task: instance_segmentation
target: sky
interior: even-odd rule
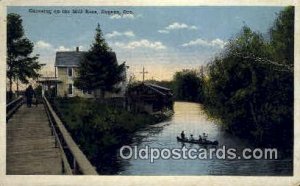
[[[141,72],[144,65],[147,72],[146,79],[165,80],[170,80],[175,72],[184,69],[199,69],[201,65],[205,65],[215,56],[223,50],[228,40],[234,37],[240,32],[242,27],[246,25],[255,31],[260,31],[263,35],[267,35],[269,30],[277,16],[277,15],[284,7],[222,7],[218,6],[212,7],[207,6],[185,7],[26,7],[8,7],[7,13],[16,13],[22,16],[25,34],[34,44],[34,53],[40,55],[39,61],[48,65],[42,70],[43,75],[53,75],[54,69],[54,64],[56,51],[73,51],[77,46],[83,51],[89,50],[90,46],[94,39],[95,29],[98,23],[109,46],[116,52],[119,63],[125,61],[129,68],[129,75],[134,76],[137,80],[141,80],[142,76]],[[72,11],[77,9],[77,13]]]

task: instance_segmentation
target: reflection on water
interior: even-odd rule
[[[152,163],[148,160],[134,159],[128,160],[118,160],[122,168],[118,173],[122,175],[292,175],[292,160],[216,160],[218,159],[204,160],[197,159],[195,160],[172,160],[174,159],[165,160],[159,159]],[[175,113],[173,117],[168,121],[153,125],[148,127],[142,131],[137,132],[133,140],[131,146],[136,145],[141,149],[147,145],[151,148],[181,148],[183,144],[181,142],[177,142],[176,137],[183,129],[187,135],[192,134],[196,137],[204,132],[208,134],[208,140],[218,140],[220,145],[225,145],[229,147],[241,149],[241,148],[252,147],[248,143],[221,130],[220,126],[209,120],[203,112],[201,105],[196,103],[179,102],[175,102],[174,109]],[[199,148],[199,145],[186,144],[186,148]]]

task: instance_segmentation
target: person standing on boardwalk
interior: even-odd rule
[[[31,107],[32,103],[32,98],[35,97],[35,93],[31,85],[29,85],[27,89],[26,87],[25,95],[27,100],[27,107]]]

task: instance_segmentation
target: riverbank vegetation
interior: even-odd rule
[[[203,104],[205,109],[209,115],[221,121],[223,126],[230,132],[241,137],[250,139],[255,144],[267,146],[277,146],[287,148],[293,147],[293,120],[294,78],[293,66],[294,62],[294,7],[286,7],[278,16],[268,34],[264,36],[260,33],[252,30],[245,25],[240,32],[227,43],[223,51],[212,60],[206,68],[206,72],[204,76],[193,71],[184,70],[175,74],[173,79],[169,84],[169,88],[173,89],[176,100],[191,101],[199,102]]]
[[[143,114],[133,114],[118,106],[104,103],[100,100],[79,98],[78,96],[74,98],[52,98],[51,101],[52,105],[60,117],[66,127],[71,134],[73,138],[87,157],[91,161],[93,165],[97,165],[97,171],[104,174],[110,174],[113,168],[118,168],[115,166],[110,166],[116,163],[116,151],[120,146],[130,142],[133,133],[139,129],[150,124],[154,124],[157,120],[154,116]]]
[[[293,77],[294,31],[294,9],[289,7],[280,13],[272,28],[270,30],[269,38],[264,38],[261,33],[253,31],[248,27],[244,26],[239,34],[228,42],[224,51],[211,62],[208,66],[208,73],[204,85],[204,105],[207,111],[212,115],[220,119],[225,127],[231,132],[237,135],[252,139],[259,144],[270,146],[275,145],[290,147],[292,146],[293,134]]]

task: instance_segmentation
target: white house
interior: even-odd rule
[[[77,46],[75,51],[62,51],[56,52],[55,67],[55,76],[60,82],[57,86],[57,96],[61,96],[72,97],[76,96],[83,97],[91,98],[96,97],[101,97],[101,91],[99,90],[91,91],[87,91],[85,92],[79,89],[74,86],[74,80],[75,78],[78,74],[78,69],[80,61],[83,59],[84,55],[87,52],[83,51],[79,51],[79,46],[78,48]],[[120,82],[117,86],[121,88],[121,91],[118,93],[105,92],[105,98],[118,97],[122,97],[124,96],[127,84],[127,78],[126,76],[128,67],[126,67],[124,71],[124,81]],[[113,52],[109,53],[115,58],[116,58],[116,54]]]

